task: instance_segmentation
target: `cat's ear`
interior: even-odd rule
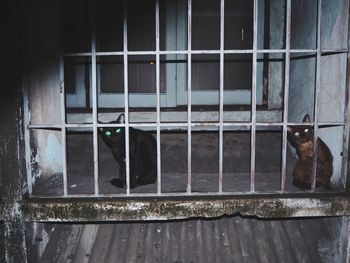
[[[303,122],[310,123],[310,116],[307,114],[306,114],[303,119]]]
[[[121,123],[121,124],[125,123],[125,116],[122,112],[122,114],[120,114],[117,120],[117,123]]]
[[[291,127],[287,127],[287,132],[292,133],[293,129]]]

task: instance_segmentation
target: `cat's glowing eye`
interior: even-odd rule
[[[110,131],[106,131],[105,133],[107,136],[111,136],[112,133]]]
[[[309,130],[310,129],[305,129],[304,131],[306,134]]]
[[[295,136],[299,137],[300,135],[300,133],[299,132],[295,132]]]
[[[119,128],[115,130],[116,133],[120,133],[121,131],[121,129]]]

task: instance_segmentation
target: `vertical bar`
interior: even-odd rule
[[[187,193],[190,194],[192,190],[191,189],[192,182],[191,167],[192,152],[191,151],[191,117],[191,106],[192,102],[191,91],[191,62],[192,58],[191,53],[192,31],[192,0],[188,0],[188,28],[187,41],[188,47],[187,46],[188,63],[188,79],[187,77],[188,84],[188,97],[187,102],[188,120],[187,124],[188,134],[188,178],[187,189]]]
[[[316,51],[317,49],[316,58],[316,84],[315,91],[314,114],[314,136],[313,141],[314,145],[313,150],[313,155],[312,176],[312,180],[311,189],[314,191],[316,188],[317,165],[317,150],[318,144],[317,146],[318,134],[318,124],[319,102],[319,97],[321,81],[321,20],[322,14],[321,12],[322,0],[318,0],[317,26],[317,44]]]
[[[28,192],[31,197],[33,191],[32,174],[31,158],[30,137],[29,127],[30,123],[30,115],[29,102],[29,98],[28,89],[26,88],[23,88],[23,94],[24,114],[24,132],[25,152],[26,168],[26,172]],[[23,85],[23,87],[25,87],[25,84],[21,84]]]
[[[92,102],[93,124],[93,148],[94,170],[94,192],[95,196],[98,196],[99,194],[98,169],[99,171],[98,162],[98,135],[97,120],[98,116],[97,109],[97,82],[96,69],[97,71],[96,62],[96,41],[95,22],[94,5],[92,1],[91,3],[92,21],[92,35],[91,44],[92,66]]]
[[[129,147],[129,114],[128,93],[128,49],[127,28],[127,0],[124,0],[124,8],[123,29],[123,47],[124,69],[124,94],[125,116],[125,141],[126,171],[126,194],[130,196],[130,168]]]
[[[160,51],[159,26],[159,0],[156,0],[156,53],[156,89],[157,103],[156,107],[157,115],[157,130],[156,134],[157,140],[157,193],[161,195],[161,161],[160,140],[160,56],[159,49]]]
[[[63,178],[63,194],[65,197],[68,195],[67,178],[67,164],[66,143],[66,129],[65,124],[66,126],[65,109],[65,96],[64,75],[64,57],[62,53],[60,60],[60,86],[61,84],[60,91],[60,97],[61,117],[61,127],[62,159],[62,166],[63,172],[62,170]]]
[[[285,62],[285,75],[284,96],[284,100],[283,125],[282,148],[282,160],[281,183],[281,191],[283,192],[285,191],[286,175],[286,164],[287,142],[287,132],[288,126],[287,128],[288,118],[289,87],[290,65],[290,38],[291,32],[290,34],[291,28],[291,0],[287,0],[286,27],[286,37],[285,41],[286,45]]]
[[[350,105],[349,101],[350,95],[350,54],[348,51],[347,56],[347,68],[345,92],[345,101],[344,118],[345,124],[343,136],[343,150],[342,161],[341,182],[341,186],[343,190],[349,190],[347,189],[348,166],[349,142],[350,130]],[[348,29],[347,48],[349,51],[350,35],[350,15],[348,18]]]
[[[223,115],[224,93],[224,12],[224,8],[225,0],[221,0],[220,5],[220,81],[219,102],[219,192],[221,195],[222,191],[223,171]]]
[[[257,28],[258,20],[257,16],[258,14],[257,10],[258,6],[257,0],[254,0],[253,15],[253,54],[252,77],[252,97],[251,95],[252,100],[251,111],[252,111],[251,122],[251,188],[251,192],[255,192],[255,169],[256,137],[256,86],[257,64]]]

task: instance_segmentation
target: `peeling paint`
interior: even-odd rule
[[[12,205],[11,209],[7,215],[8,216],[11,218],[13,218],[17,216],[21,215],[20,204],[16,202]]]
[[[61,166],[63,162],[62,154],[62,145],[54,134],[50,133],[47,138],[46,146],[42,155],[42,159],[44,163],[50,164],[50,165],[54,171],[61,169]]]
[[[33,148],[31,151],[31,161],[30,161],[32,169],[31,168],[32,173],[31,180],[31,184],[34,185],[37,178],[41,177],[42,172],[40,166],[38,164],[40,160],[40,157]],[[34,166],[37,169],[33,169]]]

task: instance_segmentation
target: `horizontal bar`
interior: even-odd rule
[[[75,199],[92,199],[96,200],[98,198],[120,198],[124,199],[127,197],[135,198],[144,197],[154,198],[171,197],[182,197],[211,196],[217,196],[215,197],[224,196],[240,197],[243,196],[282,196],[291,196],[295,197],[309,195],[319,196],[326,195],[339,195],[343,193],[343,191],[340,191],[329,193],[329,190],[324,190],[323,192],[320,190],[317,192],[308,189],[298,190],[300,191],[291,190],[261,191],[257,190],[253,192],[249,191],[242,191],[202,192],[195,192],[197,191],[187,192],[184,191],[180,192],[164,192],[164,191],[159,194],[155,192],[154,193],[146,192],[139,193],[131,192],[127,195],[126,193],[110,194],[106,194],[100,193],[98,197],[93,194],[69,194],[66,196],[42,196],[33,194],[28,196],[31,198],[45,200],[55,198],[59,198],[64,199],[68,198]]]
[[[320,50],[321,54],[324,53],[348,53],[349,51],[349,49],[341,48],[339,49],[322,49]]]
[[[343,194],[325,195],[320,195],[311,194],[302,196],[295,195],[291,196],[285,195],[281,196],[257,195],[251,196],[247,195],[243,198],[239,196],[198,198],[192,196],[186,197],[178,197],[178,199],[160,198],[127,199],[115,198],[96,198],[71,200],[67,198],[38,198],[40,199],[30,198],[23,200],[21,206],[24,212],[26,221],[53,222],[67,222],[78,221],[82,222],[128,220],[152,220],[156,219],[161,220],[178,219],[202,216],[203,217],[218,217],[224,215],[229,215],[238,214],[248,216],[255,216],[263,218],[272,218],[277,217],[281,218],[319,216],[339,216],[350,215],[349,197]]]
[[[173,54],[171,55],[186,54],[219,54],[222,52],[219,50],[171,50],[167,51],[159,51],[159,55],[166,55]],[[114,52],[96,52],[96,56],[121,56],[125,54],[132,56],[139,55],[156,55],[158,51],[126,51],[128,52],[120,51]],[[239,49],[235,50],[223,50],[224,54],[240,54],[253,53],[253,49]],[[285,53],[289,51],[286,49],[257,49],[257,53]],[[292,53],[316,53],[318,49],[290,49],[289,52]],[[322,53],[348,53],[349,49],[325,49],[320,51]],[[85,52],[83,53],[70,53],[64,55],[67,57],[91,56],[91,52]]]
[[[55,129],[59,130],[63,128],[94,128],[93,124],[67,124],[63,126],[57,125],[29,125],[28,128],[31,129]],[[192,122],[190,127],[196,127],[200,126],[207,127],[216,127],[220,126],[220,122],[214,122],[210,123],[204,122]],[[181,122],[175,123],[171,123],[161,122],[160,126],[165,128],[168,127],[180,127],[187,128],[188,122],[179,123]],[[223,126],[227,127],[234,126],[232,127],[246,126],[250,126],[253,124],[250,122],[224,122]],[[319,127],[329,126],[330,127],[339,126],[343,126],[347,125],[343,122],[322,122],[318,123]],[[271,123],[263,122],[256,122],[256,126],[261,126],[266,127],[273,126],[283,126],[283,122],[269,122]],[[157,123],[130,123],[129,126],[132,127],[157,127]],[[307,123],[299,122],[287,122],[287,126],[313,126],[316,124],[313,122]],[[113,123],[109,124],[97,124],[97,127],[125,127],[125,124],[118,124]]]

